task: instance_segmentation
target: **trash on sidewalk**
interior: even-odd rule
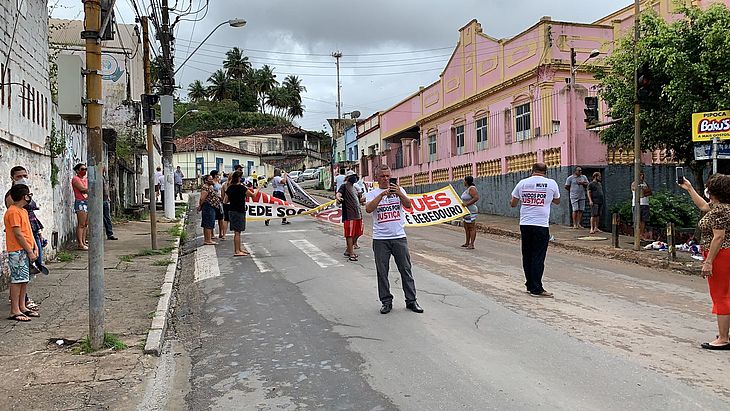
[[[649,250],[654,250],[665,251],[669,248],[668,247],[667,243],[660,241],[655,241],[651,243],[644,246],[644,249]]]
[[[78,340],[74,340],[62,338],[51,338],[48,340],[49,344],[53,344],[60,347],[66,346],[70,346],[75,344],[79,341]]]

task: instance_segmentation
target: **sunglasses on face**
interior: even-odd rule
[[[87,171],[87,168],[80,168],[79,171]]]

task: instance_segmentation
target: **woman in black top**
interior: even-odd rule
[[[226,193],[229,204],[228,208],[229,210],[230,229],[234,232],[234,257],[241,256],[249,256],[248,252],[243,250],[241,243],[241,232],[245,230],[245,212],[246,214],[245,203],[247,197],[253,198],[255,194],[242,184],[241,178],[243,173],[240,170],[233,173],[228,183]]]

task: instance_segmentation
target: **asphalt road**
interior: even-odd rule
[[[556,299],[537,299],[524,293],[518,242],[498,237],[478,238],[476,251],[459,249],[464,237],[459,229],[442,226],[412,229],[408,232],[419,301],[426,313],[418,315],[405,309],[396,269],[392,263],[394,311],[387,315],[380,315],[370,237],[361,239],[360,262],[348,262],[342,255],[341,227],[298,217],[289,226],[250,221],[244,238],[253,258],[232,258],[231,237],[217,246],[198,247],[200,239],[189,240],[183,263],[178,305],[168,353],[170,397],[160,402],[195,409],[322,409],[387,410],[520,409],[540,407],[556,409],[729,409],[730,381],[727,377],[730,354],[699,350],[699,342],[712,339],[715,333],[705,284],[700,279],[551,249],[548,256],[546,288],[556,294]]]

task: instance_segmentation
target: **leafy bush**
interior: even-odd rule
[[[679,228],[687,228],[695,226],[699,218],[699,211],[688,196],[674,194],[665,190],[655,192],[649,197],[650,215],[650,219],[647,225],[651,227],[660,228],[666,227],[667,223],[672,222]],[[630,224],[633,220],[632,205],[631,200],[627,200],[611,208],[612,213],[619,213],[622,222]]]

